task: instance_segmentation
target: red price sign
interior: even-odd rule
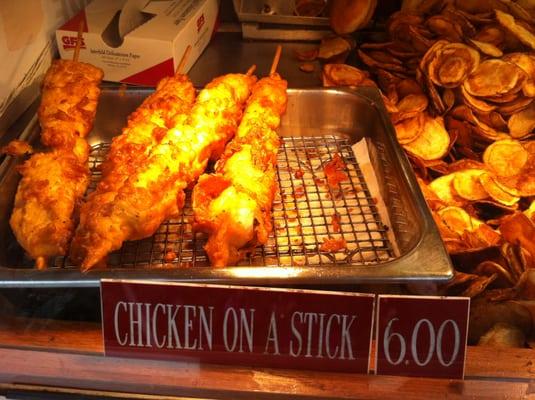
[[[289,289],[276,289],[196,284],[165,283],[102,280],[101,287],[103,334],[106,355],[167,360],[179,360],[190,359],[216,363],[368,373],[375,296],[371,294],[343,293]]]
[[[378,301],[376,333],[376,374],[462,379],[464,375],[464,368],[470,298],[379,295]]]

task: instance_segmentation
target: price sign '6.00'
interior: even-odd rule
[[[453,378],[462,379],[464,375],[464,366],[469,309],[469,298],[458,298],[380,295],[378,299],[376,347],[377,351],[376,374]]]

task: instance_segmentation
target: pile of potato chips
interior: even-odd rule
[[[413,165],[423,192],[458,272],[454,280],[445,287],[448,293],[476,296],[481,294],[494,299],[513,298],[518,294],[529,270],[535,266],[535,125],[535,12],[512,0],[423,0],[414,11],[400,11],[392,15],[386,25],[388,40],[357,45],[342,37],[325,39],[318,52],[327,54],[322,48],[333,49],[333,42],[345,50],[330,52],[322,73],[324,86],[378,86],[395,127],[397,138]],[[358,68],[344,64],[342,60],[353,50],[361,64]]]

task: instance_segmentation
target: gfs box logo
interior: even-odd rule
[[[202,15],[197,19],[196,23],[197,27],[197,32],[199,33],[201,29],[205,22],[205,19],[204,14],[200,14]]]
[[[69,49],[73,49],[76,47],[78,39],[77,36],[63,36],[61,40],[62,40],[63,49],[65,50]],[[85,49],[86,47],[85,43],[83,38],[81,38],[80,49]]]

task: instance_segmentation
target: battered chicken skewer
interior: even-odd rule
[[[186,121],[176,121],[175,126],[167,131],[159,143],[152,148],[148,157],[143,165],[136,165],[133,172],[115,192],[115,196],[108,201],[100,202],[93,207],[84,209],[88,214],[82,214],[82,221],[72,245],[71,257],[85,270],[92,268],[104,259],[112,251],[120,248],[124,241],[141,239],[152,235],[165,220],[178,213],[184,202],[184,189],[202,174],[209,159],[219,157],[225,144],[235,134],[244,106],[256,78],[252,76],[253,68],[246,74],[230,74],[214,79],[200,93]]]
[[[276,171],[276,159],[280,140],[275,131],[280,124],[280,118],[286,109],[287,97],[287,83],[275,72],[280,55],[279,45],[269,76],[258,81],[254,86],[236,136],[227,146],[221,158],[216,164],[215,173],[202,175],[193,191],[194,229],[208,234],[208,241],[205,248],[212,265],[216,267],[222,267],[236,263],[257,245],[265,244],[272,229],[271,210],[274,197],[277,188]]]
[[[42,98],[38,112],[41,129],[41,141],[51,148],[50,152],[36,153],[19,168],[22,177],[16,194],[14,208],[9,222],[18,241],[30,256],[35,259],[38,268],[45,268],[47,258],[66,254],[75,224],[73,216],[89,182],[89,171],[87,165],[88,151],[89,147],[84,137],[91,131],[100,92],[99,85],[103,75],[102,70],[90,65],[75,60],[58,60],[53,62],[44,79],[42,90]],[[79,31],[78,46],[81,41]]]
[[[87,207],[97,207],[103,197],[105,202],[110,201],[127,178],[134,173],[146,161],[153,147],[159,143],[169,128],[185,121],[195,101],[195,89],[192,83],[186,75],[181,73],[191,50],[191,46],[187,46],[174,76],[164,78],[158,83],[154,92],[144,100],[140,106],[128,117],[127,123],[121,134],[113,139],[107,158],[101,167],[102,177],[98,184],[96,191],[92,193],[87,202]],[[82,215],[90,212],[82,210]]]

